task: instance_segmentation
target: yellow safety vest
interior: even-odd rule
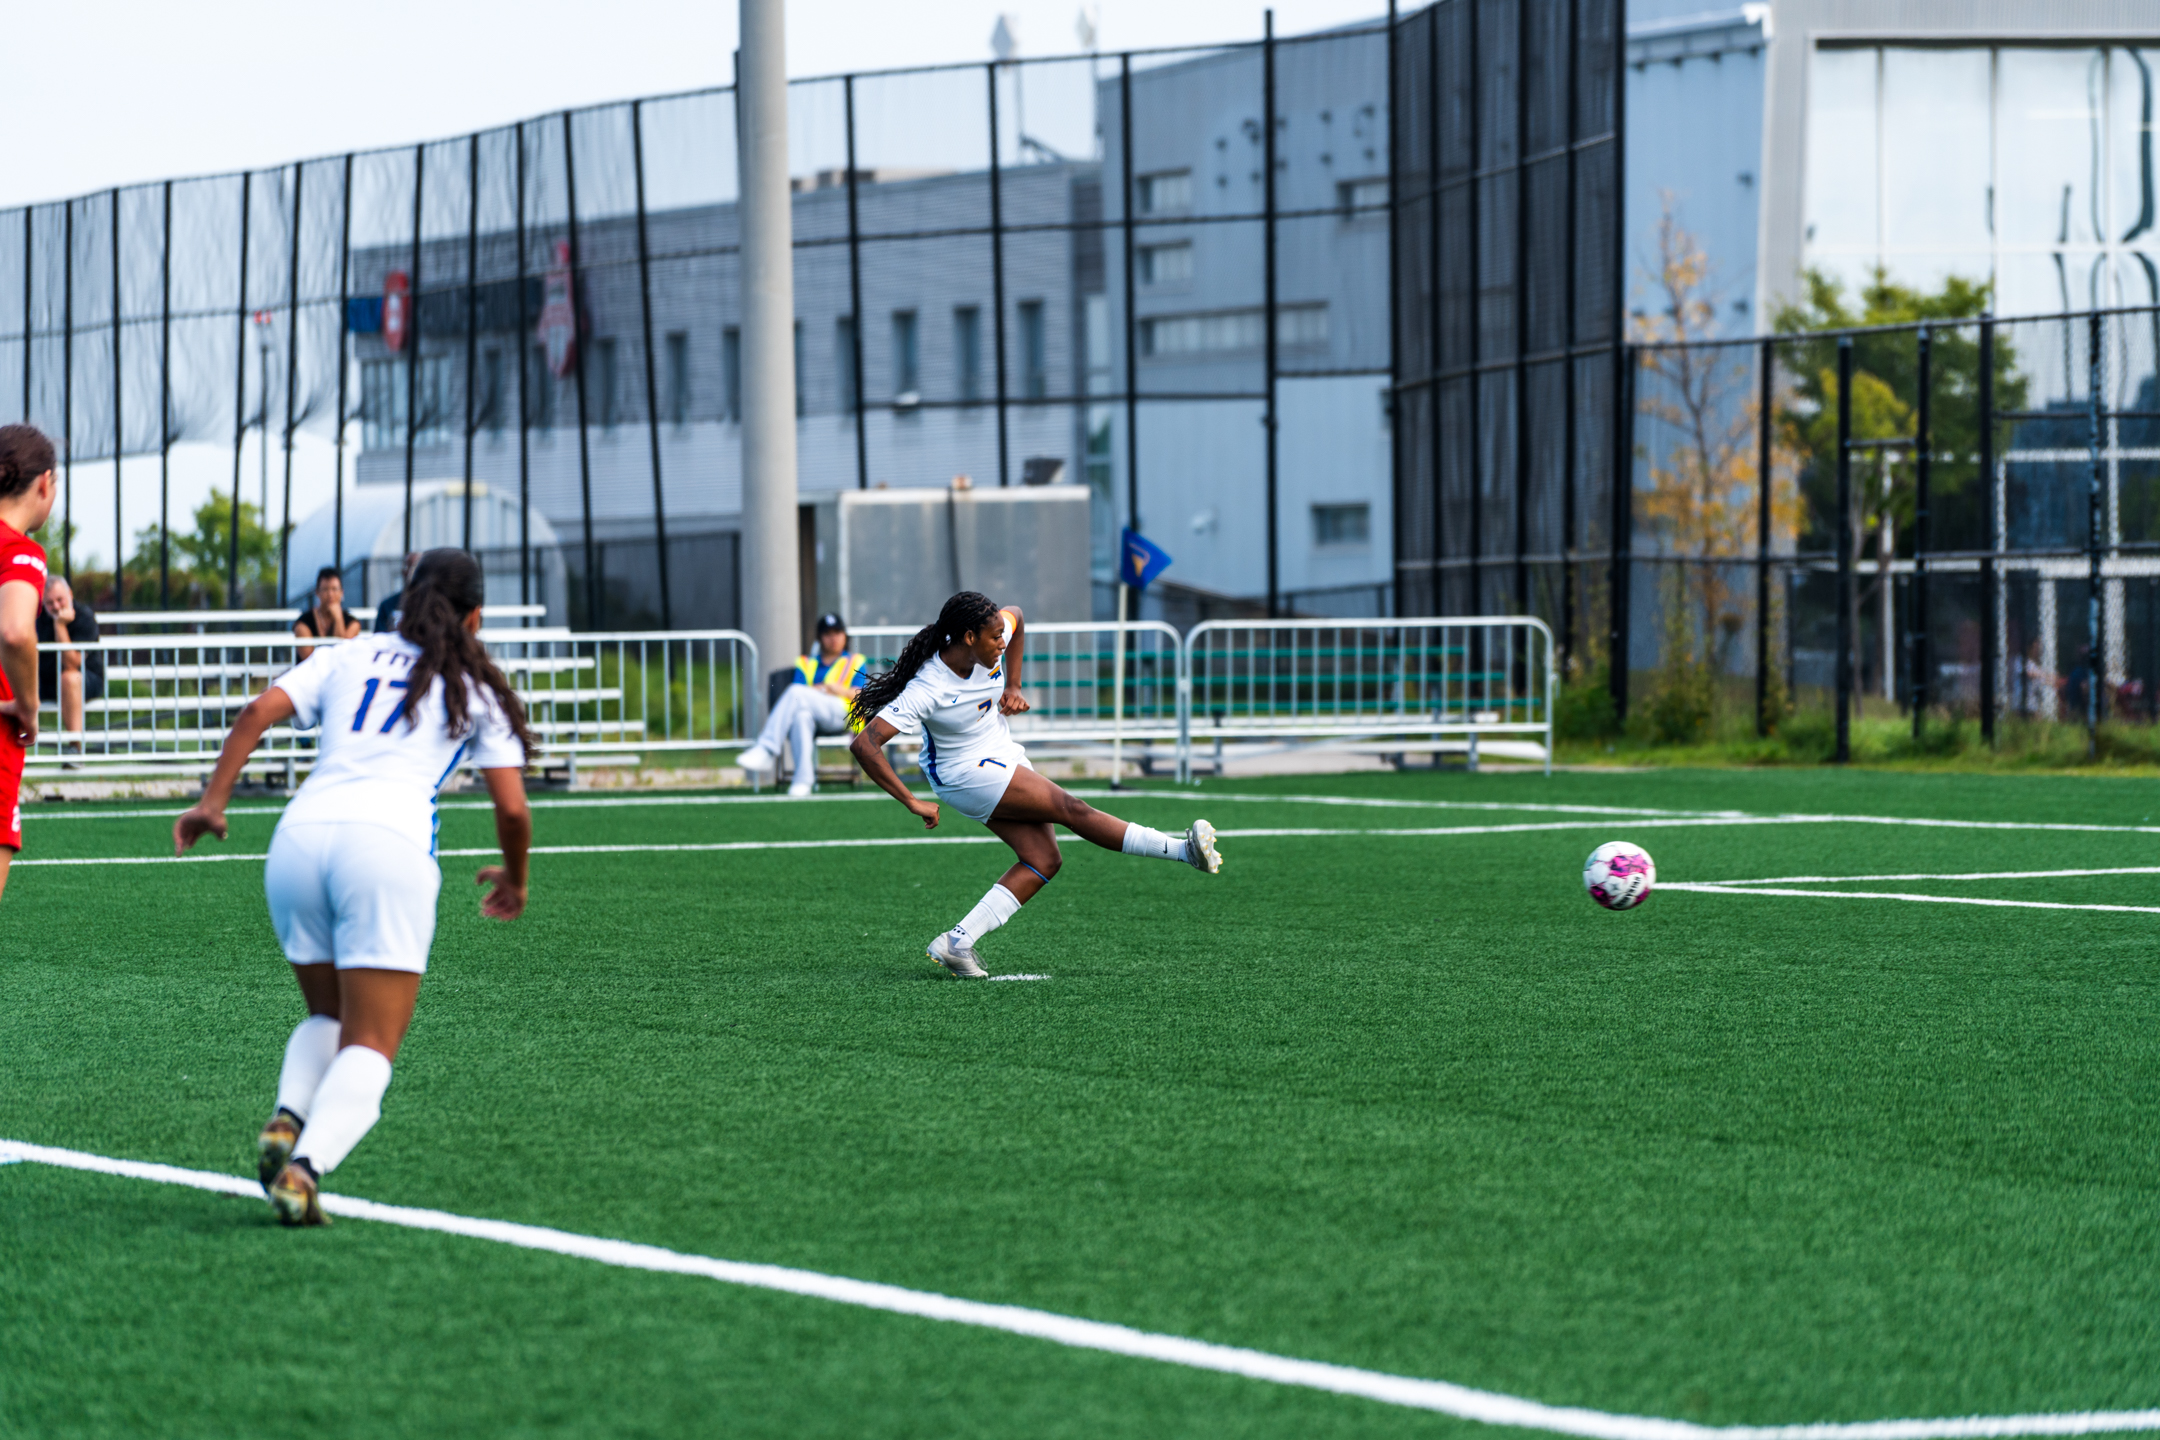
[[[850,652],[838,658],[825,677],[826,683],[846,687],[856,684],[856,678],[867,662],[862,654]],[[819,657],[803,654],[796,662],[796,677],[803,685],[814,685],[818,683],[815,677]],[[851,718],[849,729],[859,732],[863,728],[861,722]]]

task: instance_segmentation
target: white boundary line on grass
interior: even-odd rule
[[[2059,1436],[2160,1429],[2160,1409],[1722,1427],[1543,1403],[1497,1392],[1279,1355],[1015,1306],[981,1302],[788,1267],[723,1260],[613,1239],[324,1193],[321,1205],[333,1215],[485,1240],[637,1270],[700,1276],[726,1283],[1042,1339],[1053,1343],[1356,1397],[1492,1424],[1604,1440],[1981,1440],[1985,1437]],[[0,1139],[0,1163],[19,1160],[260,1200],[260,1186],[244,1178]]]
[[[2120,867],[1978,872],[1877,874],[1840,876],[1793,876],[1699,882],[1706,885],[1746,887],[1768,885],[1831,884],[1923,880],[1974,881],[2160,874],[2160,866],[2130,866]]]
[[[1767,886],[1758,884],[1736,885],[1709,883],[1662,882],[1653,888],[1694,893],[1813,898],[1889,900],[1922,903],[2049,910],[2160,914],[2160,906],[2054,902],[1983,897],[1932,895],[1908,892],[1852,891],[1817,890]]]

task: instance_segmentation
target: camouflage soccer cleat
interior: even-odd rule
[[[300,1134],[303,1122],[288,1109],[280,1107],[263,1128],[258,1137],[258,1179],[267,1194],[273,1182],[289,1161]]]
[[[1210,874],[1218,874],[1223,861],[1215,845],[1216,829],[1203,819],[1196,820],[1188,830],[1186,837],[1186,861],[1196,868]]]
[[[931,942],[926,951],[931,958],[958,978],[986,978],[988,973],[972,948],[955,945],[949,933],[941,934]]]
[[[282,1224],[290,1227],[325,1226],[331,1223],[319,1204],[319,1182],[311,1166],[303,1159],[295,1159],[285,1166],[269,1189],[269,1198]]]

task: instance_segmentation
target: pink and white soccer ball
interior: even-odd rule
[[[1655,867],[1650,855],[1640,847],[1628,842],[1614,841],[1599,846],[1591,853],[1584,867],[1584,887],[1597,903],[1610,910],[1626,910],[1635,907],[1650,895],[1655,882]]]

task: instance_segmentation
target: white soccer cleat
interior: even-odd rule
[[[814,779],[806,779],[792,782],[787,793],[792,797],[807,797],[814,795],[816,787]]]
[[[1223,862],[1215,843],[1216,831],[1210,822],[1201,819],[1194,822],[1186,833],[1186,862],[1209,874],[1218,874]]]
[[[926,952],[931,958],[958,978],[986,978],[988,974],[971,947],[955,945],[949,933],[942,933],[928,945]]]
[[[760,745],[754,744],[738,755],[738,766],[751,774],[769,774],[777,769],[777,756]]]

